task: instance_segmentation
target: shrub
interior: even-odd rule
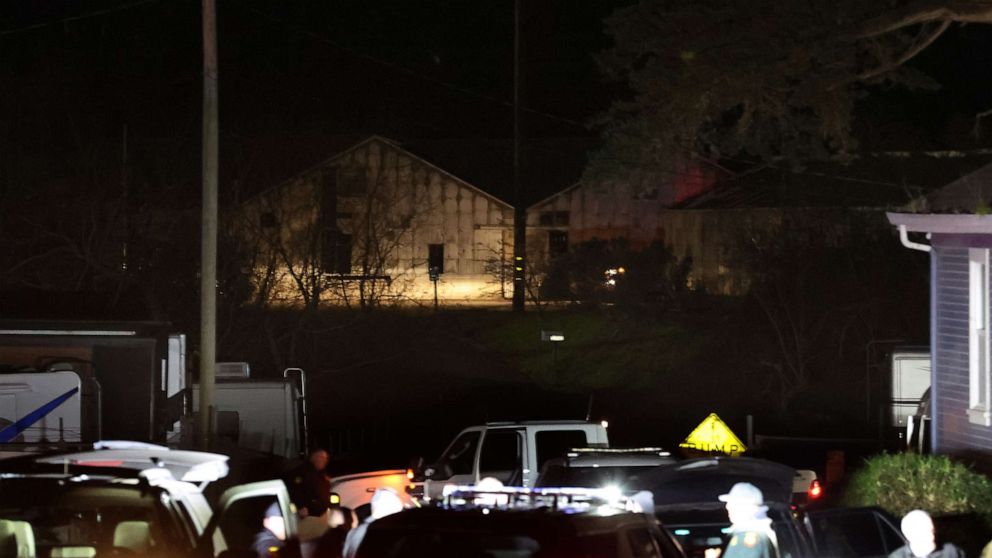
[[[877,456],[867,460],[864,466],[852,476],[846,495],[847,504],[855,506],[879,506],[898,516],[902,516],[913,509],[923,509],[934,515],[978,513],[988,518],[992,517],[992,483],[988,478],[973,471],[961,463],[953,462],[945,456],[936,456],[902,453]]]

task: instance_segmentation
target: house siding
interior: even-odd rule
[[[951,235],[935,235],[933,252],[934,264],[933,313],[933,376],[934,450],[940,453],[973,456],[978,452],[992,448],[992,429],[971,423],[968,416],[970,380],[969,373],[969,249]]]

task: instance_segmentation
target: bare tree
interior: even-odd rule
[[[551,268],[552,262],[551,258],[541,243],[536,242],[536,239],[528,239],[527,248],[527,254],[528,264],[525,269],[524,288],[527,298],[537,311],[544,310],[548,302],[542,295],[542,286]],[[493,283],[499,285],[500,293],[503,298],[507,298],[512,290],[512,285],[507,289],[508,282],[512,282],[514,275],[513,253],[512,244],[502,240],[495,246],[487,249],[487,254],[484,260],[484,271],[491,279]]]

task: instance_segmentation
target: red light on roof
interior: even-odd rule
[[[72,463],[75,465],[93,467],[121,467],[123,464],[123,460],[76,460]]]
[[[823,488],[821,484],[818,479],[814,479],[811,483],[808,491],[808,495],[810,499],[816,499],[823,495]]]

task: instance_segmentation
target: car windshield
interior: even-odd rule
[[[159,490],[146,487],[79,482],[52,479],[6,478],[0,481],[0,544],[13,544],[30,549],[29,556],[56,558],[69,556],[87,558],[124,554],[147,555],[168,549],[183,548],[179,543],[179,534]]]
[[[628,483],[636,485],[636,479],[631,478],[642,472],[653,469],[653,466],[624,466],[578,467],[559,466],[549,466],[539,481],[539,486],[548,487],[567,487],[600,488],[613,485],[624,488]]]

